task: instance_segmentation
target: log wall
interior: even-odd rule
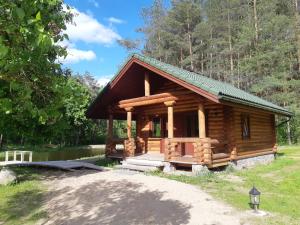
[[[240,155],[251,154],[258,152],[272,150],[276,142],[274,118],[274,114],[261,110],[232,104],[230,105],[217,104],[198,95],[170,81],[165,81],[158,86],[151,94],[169,93],[177,98],[174,108],[174,137],[187,137],[186,131],[185,116],[189,114],[196,114],[199,102],[204,105],[206,121],[206,136],[212,139],[218,140],[219,144],[215,144],[212,149],[213,153],[229,153],[232,160],[237,159]],[[163,103],[137,107],[135,110],[139,117],[137,120],[138,124],[138,136],[144,140],[148,151],[159,151],[161,144],[159,139],[155,138],[151,138],[151,123],[152,117],[156,116],[165,117],[164,122],[167,123],[167,108]],[[242,114],[249,114],[250,118],[250,139],[242,140],[242,131],[241,118]],[[162,131],[162,138],[166,137],[166,131]],[[165,123],[163,127],[168,127]]]
[[[184,120],[186,115],[191,114],[197,115],[198,106],[200,102],[204,105],[206,120],[206,133],[208,137],[219,140],[220,144],[214,146],[213,152],[227,152],[226,144],[226,136],[224,112],[224,106],[213,102],[188,90],[181,86],[170,81],[165,81],[158,86],[151,94],[170,93],[177,98],[174,108],[174,137],[187,137]],[[151,121],[153,116],[158,115],[165,118],[165,123],[167,122],[167,107],[162,103],[157,104],[146,106],[141,106],[136,108],[135,111],[138,115],[143,115],[139,117],[137,122],[142,125],[138,129],[138,136],[144,139],[149,151],[157,151],[158,140],[152,139],[147,140],[151,132]],[[168,127],[165,124],[164,127]]]
[[[234,140],[238,156],[262,151],[272,151],[275,144],[276,144],[275,123],[275,119],[274,114],[261,110],[252,108],[244,107],[233,107],[234,115],[233,124],[235,132],[231,135],[235,135],[230,139]],[[243,114],[249,115],[250,123],[249,122],[250,128],[250,139],[242,139],[242,129],[241,118]]]

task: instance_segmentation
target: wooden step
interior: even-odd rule
[[[149,166],[160,167],[164,166],[163,162],[161,161],[150,160],[136,159],[132,158],[128,158],[124,161],[121,162],[126,162],[128,164],[136,165]]]
[[[130,164],[124,164],[120,165],[116,165],[115,168],[118,169],[132,170],[137,171],[145,172],[149,172],[158,170],[158,168],[157,167],[149,166],[134,165]]]
[[[213,156],[213,160],[221,159],[226,158],[230,157],[229,156],[229,154],[225,153],[217,153],[213,154],[212,158]]]
[[[214,163],[213,164],[208,167],[210,168],[214,168],[222,166],[224,166],[228,165],[229,161],[224,162]]]
[[[222,159],[213,160],[213,163],[218,163],[225,162],[229,162],[230,160],[230,158],[220,158]]]

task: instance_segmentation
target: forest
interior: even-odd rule
[[[141,10],[142,27],[137,27],[136,31],[144,34],[141,40],[127,39],[118,40],[129,51],[137,51],[174,65],[226,82],[290,109],[294,114],[291,120],[278,127],[278,142],[283,144],[299,143],[300,136],[300,18],[297,0],[228,0],[224,1],[212,0],[174,0],[170,2],[155,0],[151,7]],[[66,56],[67,52],[59,43],[68,38],[64,32],[67,24],[72,21],[73,15],[65,9],[66,5],[61,0],[41,1],[0,0],[0,145],[10,144],[31,145],[52,144],[64,146],[104,143],[106,126],[106,120],[91,120],[85,117],[85,113],[90,103],[101,89],[97,84],[97,80],[88,72],[78,75],[62,65],[57,59]],[[124,124],[118,121],[114,126],[116,135],[122,135]],[[278,124],[287,120],[287,118],[278,118]]]

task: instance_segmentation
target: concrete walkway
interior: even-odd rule
[[[32,162],[28,162],[10,161],[6,162],[2,165],[0,163],[0,166],[16,166],[33,167],[42,167],[60,169],[70,171],[75,171],[75,169],[78,169],[83,168],[96,170],[100,171],[104,171],[105,169],[106,168],[102,167],[83,161],[69,160],[71,161],[50,161]]]
[[[235,225],[246,224],[247,218],[225,204],[215,200],[211,196],[194,186],[162,178],[129,172],[119,171],[93,172],[80,171],[70,173],[59,173],[53,174],[44,182],[49,188],[49,193],[45,200],[44,208],[48,211],[48,221],[43,221],[43,224],[86,225],[112,224],[119,225],[124,224],[139,225],[145,225],[152,224],[159,225],[188,224],[199,225],[203,224],[210,225]]]

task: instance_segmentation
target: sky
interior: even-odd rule
[[[103,86],[117,71],[119,67],[127,57],[128,53],[125,49],[118,45],[116,41],[123,38],[142,38],[142,34],[136,32],[137,28],[142,26],[143,24],[140,14],[142,8],[148,7],[152,4],[152,0],[69,0],[65,0],[66,4],[72,7],[74,24],[67,24],[67,28],[66,32],[70,39],[60,44],[67,47],[68,55],[66,59],[60,59],[64,67],[71,68],[74,73],[83,73],[87,71],[91,73]]]

